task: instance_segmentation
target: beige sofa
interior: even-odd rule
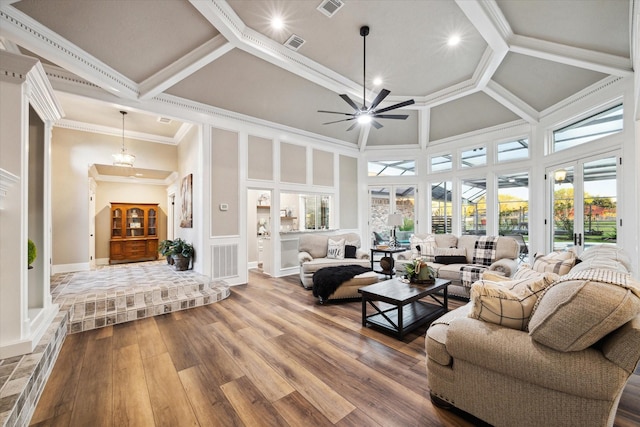
[[[400,275],[405,274],[404,265],[417,257],[425,255],[425,252],[429,252],[427,260],[429,266],[435,269],[439,278],[451,280],[452,284],[448,288],[448,295],[469,299],[469,289],[472,282],[463,282],[460,267],[478,264],[473,262],[476,251],[476,243],[480,237],[475,235],[464,235],[457,237],[451,234],[416,234],[410,237],[410,249],[397,255],[396,269]],[[498,236],[495,245],[495,260],[484,268],[497,272],[507,277],[511,277],[517,268],[520,248],[518,242],[510,237]],[[466,259],[465,263],[444,264],[436,263],[432,258],[439,253],[445,254],[450,248],[456,248],[462,250]],[[429,242],[435,249],[431,251],[425,251],[425,245],[429,246]],[[421,245],[421,253],[417,252],[416,245]]]
[[[565,275],[552,277],[553,263],[539,265],[545,272],[541,283],[539,271],[521,268],[515,275],[516,280],[497,281],[498,285],[485,278],[473,284],[471,302],[446,314],[432,323],[426,334],[427,374],[432,401],[442,407],[453,406],[495,426],[612,426],[620,397],[628,380],[638,365],[640,358],[640,283],[626,272],[631,265],[619,250],[595,248],[584,252],[584,260]],[[506,326],[487,307],[494,305],[497,293],[483,292],[485,288],[508,288],[518,281],[524,281],[531,294],[535,294],[533,309],[524,328]],[[485,307],[482,295],[492,297]],[[510,301],[501,299],[502,310]],[[538,288],[531,283],[545,284]]]
[[[332,235],[310,234],[302,235],[299,240],[298,249],[298,258],[300,266],[300,280],[302,285],[307,289],[313,288],[313,274],[319,269],[324,267],[344,265],[360,265],[366,267],[370,267],[370,258],[368,253],[360,249],[361,243],[359,235],[355,233],[347,233]],[[346,258],[336,259],[327,257],[329,239],[336,240],[344,239],[346,244],[352,244],[357,247],[355,258]]]

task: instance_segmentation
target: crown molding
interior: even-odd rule
[[[134,99],[138,98],[138,88],[136,83],[49,29],[13,7],[0,2],[0,36],[10,35],[12,39],[17,41],[27,49],[57,64],[79,76],[93,82],[104,89],[120,97]]]
[[[122,137],[122,129],[75,121],[65,119],[61,119],[55,122],[54,127],[91,133]],[[157,135],[140,132],[130,131],[125,131],[124,134],[126,138],[146,141],[170,145],[176,145],[181,141],[175,137],[171,138]]]

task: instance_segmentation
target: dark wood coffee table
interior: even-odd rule
[[[407,283],[398,278],[392,279],[363,287],[357,291],[362,294],[362,325],[374,327],[393,334],[401,340],[406,333],[439,317],[448,311],[448,296],[447,289],[451,281],[443,279],[437,279],[434,285],[419,285]],[[368,315],[367,306],[373,307],[374,313]],[[431,301],[420,301],[426,297],[430,297]],[[385,303],[392,307],[385,306],[380,303]],[[442,295],[437,294],[442,290]]]

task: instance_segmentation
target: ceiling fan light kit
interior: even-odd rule
[[[405,101],[380,109],[376,109],[381,102],[390,94],[390,90],[382,89],[371,103],[369,107],[366,106],[366,37],[371,29],[367,26],[360,27],[360,34],[363,38],[363,104],[360,108],[346,93],[339,96],[354,109],[354,113],[348,113],[323,110],[318,110],[318,112],[324,113],[345,115],[350,117],[344,119],[323,123],[324,125],[355,120],[355,123],[348,128],[347,131],[354,129],[359,124],[372,124],[377,130],[384,126],[374,119],[394,119],[405,120],[409,116],[406,114],[382,114],[389,111],[404,107],[416,103],[413,99]]]

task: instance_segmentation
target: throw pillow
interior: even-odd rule
[[[518,280],[510,280],[498,282],[493,282],[482,279],[473,284],[470,291],[471,307],[469,317],[519,330],[526,330],[534,307],[539,296],[549,284],[545,281],[543,277]]]
[[[588,261],[594,259],[604,260],[604,259],[612,261],[612,263],[620,263],[627,271],[631,271],[632,267],[630,258],[626,252],[623,249],[616,246],[603,244],[601,245],[596,245],[588,247],[580,254],[579,259],[583,261]]]
[[[356,253],[357,249],[355,245],[351,245],[345,244],[345,253],[344,257],[347,258],[356,258]]]
[[[485,270],[481,275],[481,280],[493,282],[500,282],[512,280],[512,279],[505,276],[506,275],[499,274],[494,271],[489,270]]]
[[[410,246],[412,253],[412,259],[425,258],[425,261],[430,262],[434,262],[434,255],[436,244],[434,235],[428,235],[423,238],[419,238],[413,234],[410,238]]]
[[[355,240],[351,241],[352,240],[345,239],[345,246],[349,245],[358,248],[360,247],[360,242],[359,240]]]
[[[465,256],[466,258],[466,249],[464,248],[457,248],[454,247],[450,248],[437,248],[436,247],[434,256],[450,256],[454,255],[459,256]]]
[[[345,255],[345,240],[341,239],[336,241],[328,238],[327,258],[334,259],[344,259]]]
[[[589,347],[636,316],[640,311],[640,285],[630,275],[609,270],[592,270],[568,274],[546,289],[537,302],[529,324],[529,334],[533,340],[561,352],[580,351]]]
[[[522,264],[514,274],[512,278],[514,280],[534,278],[538,278],[543,277],[547,283],[547,284],[551,284],[560,278],[560,275],[552,272],[539,272],[532,269],[530,265],[526,264]]]
[[[466,264],[467,260],[465,256],[455,255],[439,255],[435,256],[435,263],[444,264],[444,265],[457,264]]]
[[[552,252],[546,255],[537,255],[536,254],[532,269],[538,272],[550,272],[562,275],[567,274],[575,264],[575,256],[573,252]]]

